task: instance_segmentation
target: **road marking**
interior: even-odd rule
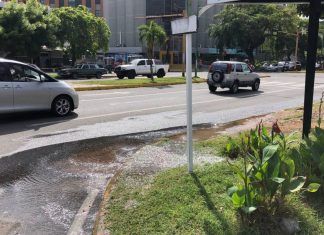
[[[78,235],[83,234],[83,230],[82,227],[92,206],[99,192],[100,191],[96,189],[91,191],[90,191],[88,195],[84,201],[76,215],[75,214],[74,220],[67,234],[68,235]]]
[[[184,103],[181,104],[171,105],[154,107],[150,108],[141,109],[125,111],[106,114],[96,115],[94,116],[82,117],[70,120],[69,122],[81,120],[84,120],[98,118],[113,116],[118,115],[135,113],[162,109],[169,108],[184,107],[187,105]],[[224,99],[219,99],[204,101],[193,102],[193,105],[202,104],[212,103],[226,100],[253,97],[255,97],[255,93],[252,94],[243,96],[232,97],[222,98]],[[277,93],[294,90],[299,90],[305,88],[286,88],[288,89],[284,89],[275,91],[266,92],[264,95],[272,94]],[[45,125],[60,123],[62,122],[60,121],[53,121],[51,122],[47,122],[29,125],[29,126],[34,127]],[[318,89],[324,87],[324,85],[319,85],[321,86],[317,86],[313,89]],[[181,110],[179,111],[183,111],[185,110]],[[68,122],[63,122],[66,123]]]
[[[105,95],[109,95],[124,94],[128,94],[131,92],[114,92],[110,93],[106,93],[92,94],[83,94],[79,96],[85,97],[100,96]]]
[[[85,102],[93,101],[108,100],[115,99],[126,98],[130,98],[143,97],[148,96],[165,95],[179,93],[183,93],[187,92],[185,90],[183,91],[166,92],[162,93],[153,93],[140,95],[126,96],[110,97],[105,98],[89,99],[80,100],[80,101]],[[194,92],[205,91],[207,90],[205,89],[196,89],[192,91]]]

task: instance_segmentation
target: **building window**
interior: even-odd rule
[[[64,0],[59,0],[59,7],[63,7],[64,5]]]
[[[86,0],[86,6],[90,11],[91,9],[91,0]]]
[[[41,5],[42,4],[45,4],[45,0],[40,0]]]
[[[55,2],[55,0],[50,0],[50,6],[51,8],[55,8],[56,7]]]
[[[75,5],[75,0],[69,0],[69,6],[74,7]]]
[[[95,15],[97,16],[101,16],[101,1],[100,0],[96,0],[95,3],[96,3],[95,8]]]
[[[75,0],[75,6],[77,6],[82,5],[81,0]]]

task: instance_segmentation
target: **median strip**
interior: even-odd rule
[[[83,82],[75,83],[71,83],[76,91],[80,91],[101,90],[117,89],[130,88],[153,87],[176,85],[186,84],[186,79],[183,77],[169,77],[167,78],[157,78],[152,81],[149,79],[143,79],[121,80],[99,80]],[[207,79],[199,78],[193,78],[193,83],[205,83]],[[266,75],[264,76],[259,76],[262,78],[271,77]]]

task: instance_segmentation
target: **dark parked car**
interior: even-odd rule
[[[101,78],[103,74],[107,74],[107,70],[105,68],[101,68],[96,64],[79,64],[75,66],[74,67],[60,70],[58,74],[59,74],[60,77],[65,78],[71,78],[76,79],[79,77],[86,77],[88,78],[95,77],[99,79]]]

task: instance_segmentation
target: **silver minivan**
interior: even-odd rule
[[[45,73],[27,64],[12,60],[2,59],[0,57],[0,113],[8,113],[25,111],[48,110],[52,111],[56,116],[65,116],[75,109],[78,109],[79,101],[78,95],[74,89],[64,82],[52,78]]]

